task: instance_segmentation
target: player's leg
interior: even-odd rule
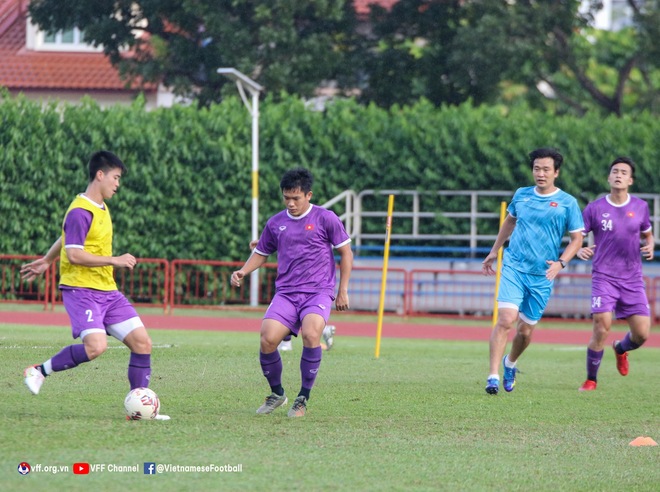
[[[299,305],[302,320],[301,331],[303,346],[300,365],[301,381],[301,388],[288,414],[289,417],[301,417],[305,415],[308,401],[320,368],[322,358],[321,337],[330,315],[330,307],[332,303],[332,298],[324,294],[316,294],[307,296],[303,303]]]
[[[122,293],[115,291],[107,295],[108,307],[105,320],[107,332],[128,347],[130,352],[127,375],[129,383],[131,389],[149,386],[151,371],[151,360],[152,342],[144,325],[134,307]]]
[[[280,342],[288,335],[292,334],[297,336],[300,324],[294,299],[288,295],[276,294],[265,314],[261,325],[259,358],[262,372],[271,389],[271,394],[267,396],[263,405],[256,412],[260,414],[268,414],[288,402],[281,380],[283,367],[281,357],[277,348]]]
[[[621,297],[616,307],[616,316],[619,318],[627,318],[630,330],[621,341],[614,341],[613,346],[616,357],[616,363],[619,373],[624,376],[628,374],[629,369],[628,352],[636,349],[645,343],[650,333],[650,310],[643,279],[639,278],[634,280],[621,282],[619,286]]]
[[[114,292],[107,297],[109,306],[106,316],[107,332],[127,346],[130,350],[130,354],[127,374],[131,390],[137,388],[145,388],[150,386],[152,341],[143,323],[131,303],[119,292]],[[162,414],[162,404],[155,417],[156,420],[170,420],[170,416]]]
[[[531,342],[532,334],[537,322],[529,318],[521,311],[519,314],[519,319],[517,324],[516,333],[512,341],[512,346],[510,352],[502,358],[503,372],[503,386],[506,392],[510,392],[514,390],[516,382],[516,375],[518,371],[516,366],[517,360]]]
[[[489,344],[489,368],[490,372],[487,379],[486,392],[494,395],[498,394],[500,377],[499,376],[499,365],[505,352],[506,346],[510,332],[519,315],[519,308],[523,299],[523,287],[514,270],[508,267],[504,267],[502,271],[499,289],[498,302],[498,315],[496,324],[491,333]]]
[[[108,326],[108,332],[124,343],[129,349],[131,353],[129,359],[128,374],[128,378],[131,389],[148,387],[150,383],[151,369],[151,361],[152,341],[139,317],[133,317],[121,322]],[[162,402],[154,419],[157,420],[170,420],[170,416],[166,415],[162,413]]]
[[[285,405],[288,401],[283,387],[281,381],[283,366],[279,350],[277,350],[278,345],[286,334],[290,333],[289,329],[280,321],[273,319],[264,319],[261,326],[260,345],[260,352],[259,359],[262,372],[268,383],[271,389],[271,394],[267,396],[263,405],[257,409],[257,414],[268,414],[280,406]]]
[[[519,358],[531,342],[534,329],[541,318],[549,300],[552,290],[553,282],[540,275],[527,275],[517,272],[524,289],[524,294],[520,309],[516,333],[513,339],[510,353],[502,359],[504,371],[503,378],[504,389],[508,392],[513,391],[516,383],[516,375],[518,371],[516,365]]]
[[[288,417],[301,417],[305,415],[310,394],[315,382],[320,366],[322,358],[322,350],[320,342],[325,322],[324,318],[318,314],[313,313],[307,315],[303,318],[301,330],[303,341],[303,346],[300,364],[301,382],[301,387],[292,407],[288,413]]]
[[[30,391],[34,394],[38,394],[45,378],[54,372],[62,371],[74,368],[99,356],[107,349],[107,335],[103,325],[104,311],[103,306],[98,304],[94,294],[84,289],[76,289],[76,291],[63,290],[62,295],[65,307],[71,321],[72,335],[74,339],[81,337],[82,343],[73,344],[64,348],[51,358],[41,364],[28,367],[24,372],[24,381]]]
[[[650,316],[634,315],[628,317],[628,322],[630,330],[621,341],[614,341],[613,346],[616,358],[616,366],[620,374],[624,376],[628,374],[629,370],[628,352],[635,350],[643,345],[648,338],[650,331]]]
[[[628,322],[630,329],[630,331],[620,343],[622,349],[626,351],[634,350],[642,346],[646,341],[650,334],[650,316],[635,315],[628,317]]]
[[[597,376],[604,352],[604,346],[608,337],[612,322],[612,316],[611,312],[593,312],[593,328],[591,338],[587,346],[586,365],[587,378],[583,384],[579,389],[581,391],[588,391],[595,390],[597,385]]]
[[[591,310],[593,322],[592,336],[587,347],[586,362],[587,378],[579,390],[584,391],[591,391],[597,388],[597,376],[604,353],[604,349],[611,327],[613,319],[612,313],[615,309],[620,296],[618,281],[612,281],[609,277],[601,276],[597,273],[592,276],[591,301]]]
[[[519,313],[516,305],[502,302],[499,305],[497,322],[491,333],[489,344],[489,351],[490,373],[487,381],[486,392],[490,394],[497,394],[499,390],[499,366],[504,355],[510,332],[516,321],[518,319]]]
[[[128,378],[131,389],[142,387],[148,387],[150,383],[151,370],[151,363],[152,341],[146,329],[143,325],[139,317],[136,317],[112,326],[112,334],[122,341],[130,349],[130,354],[128,368]]]

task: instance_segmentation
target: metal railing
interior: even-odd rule
[[[513,195],[513,191],[469,190],[450,191],[382,190],[364,190],[358,193],[348,189],[320,206],[334,210],[344,223],[357,251],[370,249],[366,243],[385,240],[386,198],[391,194],[397,197],[393,214],[394,224],[390,238],[396,242],[392,245],[393,251],[398,248],[396,241],[425,243],[419,246],[419,252],[440,252],[447,249],[471,253],[495,240],[499,224],[499,202],[508,202]],[[656,242],[660,242],[660,194],[637,193],[633,195],[648,201],[651,221]],[[433,223],[441,219],[448,219],[454,222],[455,228],[462,232],[456,233],[428,232],[439,227]],[[441,201],[452,199],[452,211],[448,211]],[[454,244],[447,248],[448,241]]]

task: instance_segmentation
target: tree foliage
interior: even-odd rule
[[[501,80],[513,81],[526,87],[529,101],[551,102],[558,111],[584,114],[592,108],[606,114],[622,115],[625,111],[640,111],[648,108],[647,101],[657,99],[657,83],[658,67],[657,47],[660,42],[658,26],[658,2],[654,0],[645,2],[644,10],[633,0],[627,2],[635,12],[634,25],[617,32],[602,32],[592,28],[595,16],[602,7],[602,1],[591,0],[583,10],[581,0],[560,1],[519,0],[515,2],[503,0],[472,0],[467,7],[471,11],[469,23],[463,26],[454,45],[452,61],[461,82],[477,86],[491,82],[495,72]]]
[[[36,254],[45,252],[60,232],[63,214],[75,194],[84,191],[87,184],[85,166],[92,152],[108,148],[122,158],[129,169],[116,196],[109,202],[116,230],[115,250],[144,258],[240,260],[247,256],[251,222],[251,132],[248,116],[238,95],[204,108],[177,106],[145,112],[142,100],[129,107],[117,106],[101,110],[91,99],[80,106],[48,106],[0,91],[0,211],[4,233],[0,235],[0,254]],[[539,146],[557,146],[566,157],[558,182],[560,187],[579,198],[582,205],[607,189],[607,166],[616,155],[631,155],[637,164],[634,192],[658,192],[660,181],[657,163],[660,159],[660,120],[648,114],[604,118],[594,113],[579,118],[567,115],[549,118],[547,114],[520,106],[504,112],[501,107],[465,104],[438,108],[425,99],[411,106],[386,109],[349,100],[334,101],[325,112],[310,111],[298,97],[282,96],[276,103],[269,95],[260,109],[259,225],[283,207],[278,182],[285,171],[298,165],[309,168],[315,176],[314,203],[322,204],[346,190],[416,190],[427,193],[422,209],[437,212],[466,212],[468,205],[460,196],[437,200],[432,194],[438,190],[513,190],[533,182],[526,153]],[[439,218],[420,223],[419,234],[469,234],[470,221],[450,221]],[[382,218],[362,218],[363,232],[383,232]],[[413,210],[409,197],[397,197],[397,211]],[[496,234],[497,221],[483,223],[485,234]],[[397,222],[400,231],[411,230],[409,217]],[[386,211],[386,195],[372,209]],[[494,198],[485,211],[498,211],[499,202]],[[346,212],[340,202],[336,212]]]
[[[258,81],[274,94],[284,91],[309,96],[322,81],[342,78],[346,33],[352,30],[348,25],[354,18],[343,0],[204,0],[80,0],[65,2],[58,0],[33,0],[30,5],[31,18],[45,31],[52,32],[77,27],[84,31],[86,40],[96,46],[101,46],[126,79],[144,82],[162,82],[173,89],[177,94],[194,98],[204,105],[221,99],[221,88],[227,81],[216,73],[218,67],[234,67]]]
[[[221,99],[221,87],[227,82],[215,72],[218,67],[232,66],[261,83],[276,97],[282,92],[310,97],[317,88],[332,81],[339,89],[359,89],[361,101],[386,107],[413,103],[423,97],[437,105],[466,102],[512,104],[521,99],[530,106],[561,113],[583,115],[590,111],[619,115],[647,110],[660,113],[660,0],[626,0],[634,22],[618,32],[602,32],[593,28],[594,18],[603,6],[600,0],[401,0],[388,10],[373,4],[369,19],[357,19],[352,0],[80,0],[65,2],[58,0],[33,0],[30,5],[31,18],[48,33],[77,26],[93,44],[101,46],[127,79],[163,83],[179,94],[195,98],[202,106]]]

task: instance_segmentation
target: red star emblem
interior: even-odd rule
[[[631,211],[627,213],[627,216],[631,218],[634,217],[634,212]]]
[[[558,203],[556,202],[550,202],[550,206],[552,207],[556,207],[554,208],[558,207]]]
[[[314,229],[314,225],[312,224],[308,224],[305,226],[305,230],[310,231]]]

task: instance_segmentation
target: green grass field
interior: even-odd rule
[[[532,344],[520,361],[521,374],[515,392],[491,397],[484,392],[489,347],[483,342],[383,339],[380,359],[374,359],[374,339],[337,336],[335,349],[325,354],[306,418],[289,420],[284,409],[265,417],[254,413],[269,391],[258,365],[258,335],[253,333],[161,331],[150,330],[154,344],[152,388],[160,395],[164,412],[173,418],[167,422],[125,422],[122,401],[128,390],[126,378],[128,351],[115,341],[100,359],[48,378],[38,396],[31,395],[22,383],[22,370],[26,365],[43,361],[71,342],[69,328],[0,325],[2,444],[0,452],[0,489],[5,490],[295,490],[594,490],[657,491],[660,480],[660,447],[631,447],[628,443],[638,436],[649,436],[660,442],[660,349],[644,348],[631,355],[631,373],[626,379],[617,374],[611,350],[606,352],[597,391],[584,394],[577,391],[584,378],[584,347]],[[74,462],[139,466],[138,473],[94,472],[84,476],[67,473],[32,473],[23,477],[15,471],[20,462],[71,467]],[[243,465],[240,473],[164,473],[153,476],[143,474],[143,462],[178,465]],[[294,341],[294,352],[284,353],[284,384],[291,401],[299,388],[300,341]]]

